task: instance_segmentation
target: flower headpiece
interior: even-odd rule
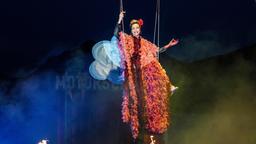
[[[142,27],[144,23],[142,19],[137,20],[133,19],[132,21],[131,19],[130,26],[131,28],[133,24],[137,24],[141,27]]]

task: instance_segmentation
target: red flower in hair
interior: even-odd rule
[[[144,23],[142,19],[139,19],[138,22],[139,25],[142,26],[143,26]]]

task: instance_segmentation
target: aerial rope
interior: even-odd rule
[[[158,48],[161,48],[159,47],[160,45],[160,0],[157,0],[156,8],[155,17],[154,32],[154,34],[153,43],[157,45]],[[158,60],[159,58],[159,52],[158,50],[157,54]],[[156,40],[156,34],[157,36],[157,43]]]
[[[120,0],[120,12],[124,11],[123,2],[123,0]],[[122,20],[122,28],[121,28],[124,33],[124,20]]]

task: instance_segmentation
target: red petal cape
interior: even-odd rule
[[[140,59],[142,75],[143,91],[143,97],[145,101],[145,107],[144,105],[145,113],[145,124],[146,128],[149,132],[158,133],[164,133],[167,129],[169,125],[169,103],[170,89],[171,83],[165,71],[157,60],[156,55],[158,49],[157,46],[148,41],[141,37],[141,44],[140,51],[141,59]],[[131,128],[133,137],[135,140],[138,136],[139,132],[138,107],[138,97],[135,90],[135,84],[133,78],[133,73],[131,69],[131,57],[133,53],[134,46],[133,37],[124,33],[120,32],[120,41],[119,46],[122,57],[122,64],[126,71],[127,72],[125,80],[123,93],[122,112],[122,120],[126,123],[130,123]]]

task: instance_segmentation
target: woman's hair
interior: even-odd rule
[[[143,20],[141,19],[138,20],[134,19],[130,21],[130,27],[132,27],[132,25],[137,24],[141,27],[143,26]]]

